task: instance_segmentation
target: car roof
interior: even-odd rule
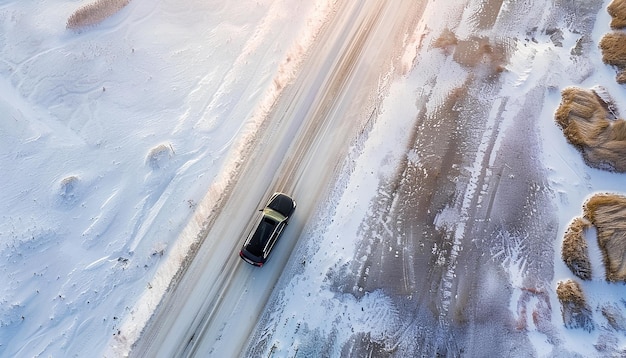
[[[267,239],[271,236],[277,224],[277,221],[270,217],[263,215],[255,231],[251,237],[249,242],[246,248],[252,254],[259,257],[263,256],[263,252],[267,243]]]
[[[270,208],[280,213],[284,216],[289,216],[293,212],[294,206],[294,200],[285,194],[281,193],[275,193],[272,198],[268,206]]]

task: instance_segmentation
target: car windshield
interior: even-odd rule
[[[269,238],[274,230],[277,223],[268,217],[264,217],[261,221],[253,235],[247,248],[249,252],[256,256],[261,257],[263,253],[263,250]]]

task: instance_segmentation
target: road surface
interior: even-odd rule
[[[185,273],[166,295],[130,355],[144,357],[237,356],[244,346],[296,243],[300,232],[333,178],[351,141],[375,113],[382,71],[388,69],[392,60],[402,49],[403,36],[414,27],[421,14],[422,6],[412,0],[385,3],[372,0],[340,3],[304,63],[297,78],[282,94],[262,132],[251,145],[252,149],[219,212],[212,218],[205,239]],[[244,237],[250,229],[252,216],[275,190],[291,194],[298,201],[298,208],[269,262],[261,270],[244,263],[236,255]]]

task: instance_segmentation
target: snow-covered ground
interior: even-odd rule
[[[172,249],[209,188],[219,188],[237,157],[238,148],[280,92],[310,40],[329,10],[331,1],[268,0],[264,1],[131,1],[126,8],[101,24],[77,33],[64,29],[67,18],[77,7],[76,1],[12,1],[0,3],[0,165],[6,178],[0,191],[0,275],[0,356],[82,356],[104,350],[138,300],[147,290],[164,289],[162,262],[177,262]],[[432,2],[423,21],[413,34],[407,34],[406,75],[391,84],[376,121],[362,141],[356,144],[332,192],[332,211],[322,210],[311,219],[290,264],[303,266],[283,276],[258,331],[270,350],[289,357],[299,350],[314,350],[318,338],[333,334],[337,343],[347,342],[357,331],[382,339],[397,324],[399,308],[382,292],[369,292],[361,298],[333,293],[324,277],[330,270],[339,270],[355,256],[362,219],[368,215],[382,180],[391,176],[405,155],[404,146],[417,115],[415,100],[424,80],[423,74],[429,67],[429,48],[418,43],[432,40],[443,28],[436,17],[461,11],[461,7]],[[597,46],[591,46],[583,62],[569,54],[579,36],[574,28],[564,28],[562,48],[544,34],[531,41],[517,41],[503,77],[502,96],[522,98],[542,80],[546,82],[540,126],[543,147],[542,158],[558,210],[560,235],[580,210],[586,196],[599,191],[624,193],[624,175],[587,168],[578,152],[566,142],[552,118],[560,100],[560,89],[573,85],[584,87],[604,86],[616,101],[623,117],[626,112],[626,90],[614,82],[614,70],[602,64]],[[591,333],[564,329],[555,292],[550,292],[553,325],[558,331],[558,345],[585,356],[598,355],[593,346],[608,330],[602,326]],[[625,287],[597,279],[583,285],[593,309],[605,302],[620,302]],[[528,334],[538,356],[551,356],[554,343],[530,326]],[[525,271],[512,252],[507,269],[518,295]],[[605,0],[591,36],[594,44],[610,29]],[[555,239],[554,282],[572,277],[560,259],[559,237]],[[445,67],[438,75],[438,83],[455,83],[466,69]],[[480,12],[480,1],[470,1],[465,13]],[[457,38],[467,37],[470,31],[463,24],[456,29]],[[626,343],[623,335],[615,334],[616,345],[623,348]],[[593,310],[596,322],[605,322],[599,311]],[[436,94],[444,98],[447,87],[442,85]],[[416,152],[407,154],[418,161]]]
[[[229,170],[238,159],[237,150],[258,124],[289,78],[311,38],[311,32],[322,25],[329,1],[245,1],[226,3],[219,1],[134,1],[106,22],[80,32],[65,30],[66,19],[80,5],[73,1],[39,2],[10,1],[0,4],[0,127],[1,165],[6,175],[1,195],[0,243],[2,282],[0,297],[0,356],[66,356],[103,350],[144,291],[167,287],[167,277],[154,277],[162,262],[179,263],[184,255],[171,249],[210,186],[219,195],[220,182],[227,181]]]

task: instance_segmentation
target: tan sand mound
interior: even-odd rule
[[[622,81],[626,75],[626,33],[620,32],[613,32],[605,34],[599,43],[603,56],[602,58],[604,63],[614,66],[618,69],[617,81],[622,84],[626,83]]]
[[[585,297],[579,284],[572,280],[558,282],[557,290],[557,294],[559,301],[561,304],[561,309],[564,325],[568,328],[572,329],[581,328],[589,332],[594,329],[594,325],[592,317],[592,313],[586,301]]]
[[[613,0],[607,9],[608,13],[612,16],[612,20],[610,26],[615,29],[620,29],[626,27],[626,0]]]
[[[591,226],[591,222],[583,218],[577,217],[570,224],[565,234],[562,249],[562,258],[566,265],[572,272],[575,275],[581,279],[586,280],[591,280],[592,276],[592,272],[591,263],[589,257],[588,248],[585,236],[584,231]]]
[[[586,202],[583,208],[585,217],[596,227],[597,231],[598,243],[603,255],[603,259],[606,270],[606,280],[614,282],[619,281],[626,282],[626,197],[614,194],[596,194]]]
[[[556,112],[555,117],[557,123],[562,129],[567,140],[581,151],[584,159],[589,166],[600,169],[622,172],[626,172],[626,121],[622,119],[614,119],[614,112],[608,110],[615,107],[612,103],[606,103],[595,91],[572,87],[562,90],[562,101]]]
[[[97,24],[114,14],[129,4],[130,0],[96,0],[95,2],[86,5],[76,10],[67,20],[66,28],[71,29],[76,29]]]

